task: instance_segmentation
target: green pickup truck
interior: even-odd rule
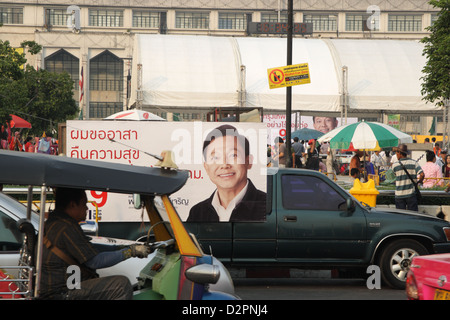
[[[404,288],[407,274],[413,256],[428,254],[450,252],[450,223],[434,216],[407,211],[386,209],[382,210],[364,206],[345,190],[321,173],[316,171],[297,169],[285,169],[273,170],[269,167],[267,178],[267,198],[266,221],[260,222],[250,222],[186,223],[187,229],[195,235],[205,251],[209,251],[227,265],[233,267],[287,267],[313,269],[366,268],[371,265],[379,265],[383,281],[391,287]]]

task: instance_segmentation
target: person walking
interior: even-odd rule
[[[295,167],[298,168],[302,168],[302,157],[304,156],[305,152],[303,144],[300,142],[298,137],[294,137],[294,142],[292,145],[295,155]]]
[[[431,188],[435,186],[443,186],[443,179],[441,179],[443,176],[441,167],[437,164],[436,163],[436,156],[434,152],[432,151],[426,151],[426,158],[427,162],[426,163],[422,168],[424,172],[425,177],[422,187],[425,188]]]
[[[320,166],[319,161],[320,163],[319,154],[319,153],[316,147],[316,140],[314,139],[310,139],[308,143],[307,157],[306,168],[309,169],[318,171]]]
[[[424,179],[424,173],[420,165],[414,160],[408,157],[409,153],[406,144],[401,144],[394,150],[398,160],[391,166],[396,177],[395,202],[397,209],[405,209],[414,211],[418,211],[418,195],[416,192],[416,185],[422,183]]]
[[[286,162],[286,144],[285,146],[284,141],[281,137],[277,137],[274,142],[275,144],[275,153],[273,157],[272,156],[272,161],[275,167],[284,168],[285,168]]]

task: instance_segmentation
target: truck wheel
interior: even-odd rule
[[[401,289],[405,289],[406,279],[412,260],[414,256],[425,255],[429,253],[425,247],[417,241],[408,239],[391,242],[382,252],[380,257],[379,264],[383,281],[392,288]]]

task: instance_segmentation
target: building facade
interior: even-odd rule
[[[93,119],[103,118],[128,107],[129,83],[134,37],[136,33],[151,33],[188,35],[281,37],[285,35],[255,35],[248,32],[248,22],[287,22],[287,0],[174,0],[170,1],[156,0],[39,0],[10,0],[0,2],[1,40],[10,42],[13,47],[20,47],[21,41],[34,40],[44,48],[38,56],[27,56],[28,63],[37,68],[42,68],[57,72],[67,71],[74,81],[74,99],[79,102],[84,118]],[[419,40],[428,34],[426,29],[437,18],[437,11],[430,6],[427,1],[408,1],[304,0],[294,2],[294,22],[313,23],[313,35],[303,35],[311,38],[397,39]],[[411,133],[423,133],[425,127],[429,127],[430,119],[422,119],[408,115],[401,115],[409,126],[401,129]],[[180,117],[187,121],[192,117],[187,112]],[[81,96],[80,84],[84,88]]]

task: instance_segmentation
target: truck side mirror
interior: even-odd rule
[[[354,202],[352,198],[347,198],[346,201],[347,211],[350,212],[354,212],[356,207]]]

